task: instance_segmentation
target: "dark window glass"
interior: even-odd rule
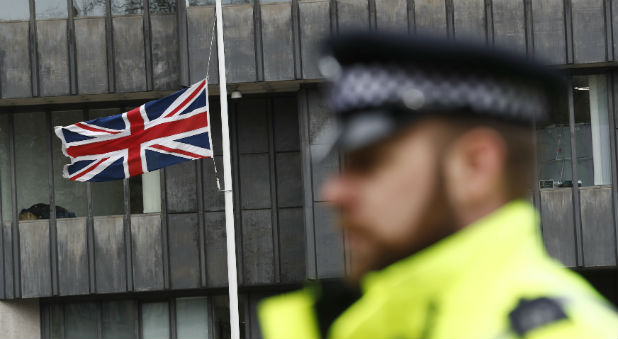
[[[35,0],[35,14],[37,19],[45,19],[64,18],[68,18],[67,5],[67,0]],[[27,2],[22,0],[20,1],[14,1],[17,2]]]
[[[23,20],[28,20],[30,16],[29,9],[29,1],[22,0],[18,1],[12,0],[0,0],[0,8],[3,8],[0,12],[0,21]]]
[[[106,8],[106,4],[105,0],[73,0],[73,12],[76,17],[87,16],[105,16]]]
[[[231,328],[230,330],[229,298],[227,295],[211,296],[211,301],[213,304],[214,315],[213,313],[213,330],[214,332],[212,337],[216,339],[225,339],[230,338]],[[246,311],[248,308],[246,295],[238,295],[240,338],[246,338],[247,326]]]
[[[72,339],[98,338],[98,322],[100,309],[96,303],[73,303],[65,305],[65,339]]]
[[[49,156],[49,140],[51,132],[47,125],[45,112],[32,112],[14,114],[15,148],[17,191],[17,201],[20,220],[49,219]]]
[[[142,14],[144,7],[142,0],[111,0],[112,14],[117,15]]]
[[[60,139],[54,135],[52,139],[53,167],[54,183],[56,210],[56,214],[58,218],[63,218],[87,216],[87,200],[86,183],[73,181],[63,177],[63,167],[70,162],[69,158],[64,155],[62,151],[62,144]],[[67,126],[84,120],[84,113],[80,110],[74,111],[52,112],[52,126]]]
[[[135,301],[129,300],[124,300],[120,301],[112,301],[102,303],[102,339],[131,339],[137,337],[137,305]]]
[[[214,312],[213,317],[213,338],[218,339],[230,338],[230,330],[229,307],[229,298],[226,296],[215,296],[210,298],[213,304],[213,308]]]
[[[9,143],[9,119],[8,115],[0,115],[0,196],[2,207],[1,211],[2,215],[2,219],[0,222],[5,221],[11,221],[13,213],[12,212],[11,179],[10,168]]]
[[[541,189],[564,187],[571,187],[572,170],[571,169],[571,153],[570,138],[569,119],[568,100],[566,92],[550,109],[548,123],[537,130],[537,148],[539,179],[539,185]]]
[[[57,304],[53,305],[49,305],[50,319],[50,339],[63,339],[62,335],[63,319],[64,319],[63,306],[62,304]]]

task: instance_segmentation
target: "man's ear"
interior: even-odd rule
[[[445,189],[450,203],[461,216],[465,224],[475,220],[471,214],[483,206],[487,206],[504,203],[507,194],[504,180],[507,154],[507,149],[505,141],[499,133],[493,129],[485,127],[479,127],[468,130],[451,143],[451,147],[446,151],[444,165],[445,181]]]

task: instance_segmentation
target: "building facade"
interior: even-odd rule
[[[75,183],[62,178],[62,166],[67,162],[51,127],[122,112],[208,77],[215,162],[221,164],[217,53],[214,32],[214,0],[0,0],[0,284],[0,327],[14,338],[229,338],[224,210],[223,196],[217,191],[212,159],[187,162],[126,180],[102,183]],[[618,170],[616,141],[618,106],[618,0],[223,0],[224,32],[228,90],[242,92],[242,98],[229,100],[242,337],[260,338],[254,307],[261,297],[298,287],[306,279],[340,278],[346,271],[345,240],[334,228],[332,214],[318,192],[323,178],[341,167],[341,159],[335,154],[319,164],[312,159],[326,148],[320,131],[333,123],[321,98],[321,76],[318,70],[320,40],[348,29],[390,30],[435,33],[452,39],[471,38],[531,55],[570,74],[571,85],[558,106],[552,108],[550,125],[537,131],[537,183],[530,197],[542,214],[542,235],[550,254],[569,267],[579,271],[615,303],[618,298],[617,262],[618,252]]]

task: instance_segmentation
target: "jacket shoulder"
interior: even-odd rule
[[[264,338],[304,338],[311,339],[320,337],[314,310],[315,297],[313,292],[310,289],[306,288],[292,292],[267,298],[262,301],[258,306],[258,313],[262,334]]]
[[[618,338],[618,317],[612,307],[603,301],[592,298],[588,298],[577,300],[577,296],[570,296],[570,298],[561,299],[544,297],[535,299],[522,301],[509,315],[511,327],[511,331],[522,338]]]
[[[514,294],[508,316],[511,331],[520,337],[527,338],[597,338],[618,337],[618,315],[613,306],[605,299],[583,278],[576,273],[552,262],[528,273],[529,278],[527,282],[522,284],[522,288]]]

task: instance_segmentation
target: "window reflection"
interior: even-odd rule
[[[24,20],[28,20],[30,16],[29,9],[29,1],[25,1],[23,0],[19,1],[11,0],[0,0],[0,8],[3,8],[0,12],[0,21]]]
[[[73,9],[75,17],[86,16],[105,16],[106,8],[106,0],[73,0]]]
[[[144,8],[142,0],[111,0],[112,14],[117,15],[142,14]]]
[[[67,4],[67,0],[35,0],[35,14],[37,19],[45,19],[64,18],[68,18]]]

